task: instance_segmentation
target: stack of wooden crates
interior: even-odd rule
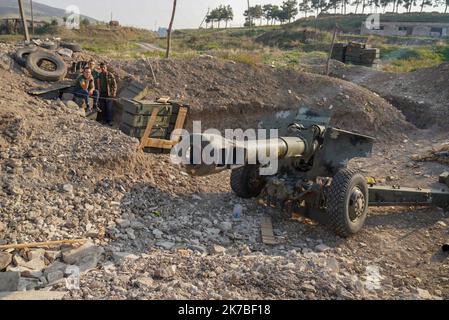
[[[335,43],[332,54],[332,58],[341,62],[350,64],[359,65],[370,67],[377,67],[379,63],[380,55],[380,50],[376,48],[369,48],[366,44],[354,42],[349,42],[348,44],[340,43]]]
[[[122,121],[120,128],[121,131],[128,135],[139,139],[144,152],[151,153],[170,153],[171,148],[179,141],[179,137],[173,137],[173,131],[184,127],[185,121],[189,107],[178,102],[166,98],[158,99],[157,101],[145,100],[137,101],[123,98],[119,100],[123,108]]]

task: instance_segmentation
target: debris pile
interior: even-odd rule
[[[412,160],[419,161],[423,162],[426,161],[438,162],[444,164],[449,165],[449,143],[448,143],[438,148],[435,148],[423,155],[416,155],[412,156]]]
[[[69,288],[69,283],[71,277],[78,281],[80,276],[96,268],[103,256],[104,252],[103,248],[86,241],[78,241],[85,244],[77,247],[72,245],[75,241],[60,241],[53,243],[32,244],[19,245],[1,246],[0,250],[0,271],[6,271],[0,273],[0,292],[32,291],[46,289],[50,289],[56,284],[62,282],[66,283]],[[47,246],[53,246],[53,249],[42,249]],[[71,285],[76,287],[76,282]],[[55,247],[55,244],[60,246]]]

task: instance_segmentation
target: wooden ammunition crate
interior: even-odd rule
[[[124,123],[122,123],[120,127],[120,130],[127,135],[141,139],[143,136],[146,129],[146,125],[145,127],[133,127],[128,125]],[[170,139],[170,133],[173,129],[170,130],[170,127],[153,127],[150,134],[150,138],[161,139]],[[174,128],[174,126],[171,127]]]
[[[148,95],[149,89],[143,84],[136,81],[133,81],[119,93],[119,98],[128,99],[132,99],[136,101],[142,100],[143,99]]]
[[[137,138],[141,141],[141,146],[144,152],[155,153],[168,153],[172,146],[178,142],[179,137],[172,135],[174,130],[183,128],[189,107],[168,99],[161,99],[157,101],[141,100],[137,101],[132,99],[120,98],[119,103],[123,110],[120,128],[121,131],[130,136]]]

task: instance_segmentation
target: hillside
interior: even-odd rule
[[[317,20],[313,17],[303,18],[285,26],[288,28],[293,27],[317,28],[323,30],[332,30],[336,24],[340,30],[346,33],[359,32],[362,23],[369,15],[355,14],[342,15],[338,14],[322,14]],[[387,22],[394,22],[398,21],[405,22],[434,22],[449,23],[449,14],[431,13],[413,13],[394,14],[382,14],[382,21]]]
[[[64,9],[57,8],[42,4],[35,1],[33,3],[34,18],[38,21],[49,21],[55,18],[62,19],[66,14]],[[18,0],[2,0],[0,4],[0,19],[8,18],[19,17]],[[31,16],[30,8],[30,4],[29,0],[25,0],[25,13],[27,16]],[[82,18],[86,18],[93,22],[98,20],[86,16],[82,16]]]

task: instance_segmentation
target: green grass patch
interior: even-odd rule
[[[383,65],[382,69],[386,71],[395,72],[408,72],[415,71],[421,68],[425,68],[435,66],[445,62],[449,61],[449,46],[445,44],[446,45],[418,46],[405,46],[385,45],[381,46],[381,60]]]
[[[8,42],[12,43],[24,40],[24,36],[22,35],[11,35],[7,34],[9,35],[0,35],[0,42]]]

